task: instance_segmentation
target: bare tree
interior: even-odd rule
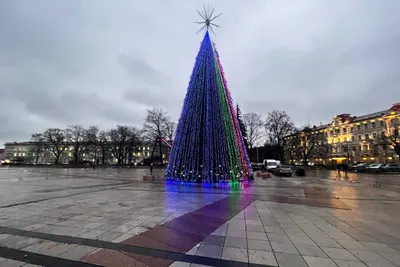
[[[284,161],[284,137],[291,134],[295,131],[294,123],[290,117],[285,111],[274,110],[268,114],[265,124],[265,129],[267,137],[267,144],[274,146],[279,150],[279,154],[280,160]]]
[[[176,130],[176,123],[171,121],[167,121],[166,124],[166,136],[167,140],[171,142],[173,141]]]
[[[44,139],[46,146],[46,147],[54,156],[54,164],[58,164],[61,155],[64,147],[65,139],[65,131],[58,128],[51,128],[46,130],[43,134]]]
[[[143,131],[147,140],[158,143],[159,148],[160,152],[160,156],[162,156],[162,144],[161,137],[164,137],[168,135],[168,124],[170,123],[170,119],[167,115],[167,112],[165,112],[161,109],[157,108],[150,109],[152,110],[147,110],[147,114],[143,128]],[[154,149],[153,149],[151,157],[153,157]]]
[[[387,129],[378,136],[376,138],[370,139],[370,145],[374,148],[373,150],[375,155],[379,154],[378,153],[378,147],[381,146],[383,150],[387,151],[388,147],[393,147],[394,152],[398,155],[400,156],[400,137],[398,128],[396,126],[392,129]]]
[[[139,133],[137,129],[131,127],[118,125],[116,129],[113,129],[108,132],[106,142],[112,153],[117,160],[119,166],[125,163],[129,153],[132,153],[134,147],[139,146]]]
[[[108,135],[108,133],[104,131],[100,131],[97,135],[98,149],[99,147],[101,158],[101,164],[105,164],[106,158],[109,152],[109,146],[107,141]]]
[[[65,132],[65,134],[66,142],[72,145],[74,150],[73,153],[73,160],[75,164],[76,164],[82,161],[82,156],[84,152],[84,145],[86,135],[86,131],[84,127],[80,125],[69,125]]]
[[[256,143],[260,140],[263,135],[262,129],[263,130],[264,125],[261,119],[261,115],[259,115],[253,112],[249,113],[247,113],[243,115],[244,124],[247,130],[247,141],[249,148],[249,155],[251,159],[251,153],[252,149]]]
[[[100,150],[99,145],[99,141],[98,137],[99,131],[98,127],[94,126],[90,126],[85,132],[83,147],[83,150],[87,153],[92,155],[95,163],[98,164],[99,150]]]
[[[294,153],[300,157],[304,164],[304,165],[308,166],[309,160],[319,158],[326,158],[330,151],[330,146],[327,141],[325,133],[312,130],[314,129],[307,126],[302,129],[304,130],[299,131],[292,136],[293,144],[295,152]]]
[[[45,138],[43,134],[41,133],[31,134],[31,140],[33,143],[32,152],[34,155],[34,163],[37,164],[38,164],[40,154],[44,151],[45,145]]]

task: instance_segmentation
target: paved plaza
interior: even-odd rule
[[[162,181],[156,178],[163,174],[163,170],[154,170],[155,181],[143,181],[142,176],[148,173],[148,169],[103,169],[9,168],[0,168],[0,266],[135,266],[146,267],[169,266],[178,267],[201,266],[279,266],[289,267],[306,266],[314,267],[335,266],[343,267],[382,266],[400,266],[400,176],[381,176],[365,174],[349,174],[347,178],[328,171],[309,171],[306,177],[274,177],[267,179],[257,178],[253,181],[240,184],[211,185],[183,184]]]

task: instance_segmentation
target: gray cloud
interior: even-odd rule
[[[49,127],[64,127],[69,124],[97,125],[102,128],[110,128],[117,124],[126,124],[141,127],[146,109],[156,106],[166,109],[174,120],[178,119],[194,62],[202,36],[195,34],[198,25],[191,23],[197,19],[196,9],[207,3],[200,1],[155,1],[141,2],[124,0],[116,1],[60,1],[42,0],[27,2],[6,0],[0,3],[0,142],[28,140],[31,133],[42,131]],[[273,109],[286,110],[300,126],[306,123],[309,116],[311,123],[327,122],[337,113],[348,112],[356,115],[389,108],[392,103],[400,101],[400,55],[397,51],[400,43],[400,18],[397,14],[400,4],[397,0],[376,1],[372,0],[334,1],[307,0],[301,1],[274,1],[254,0],[244,6],[240,0],[215,2],[216,10],[224,13],[217,22],[221,27],[213,38],[217,46],[234,101],[239,103],[243,112],[254,111],[265,115]]]

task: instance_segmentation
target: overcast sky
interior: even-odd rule
[[[90,0],[37,0],[33,1],[13,0],[1,0],[0,5],[0,148],[4,142],[29,140],[31,133],[40,132],[50,127],[64,128],[69,124],[96,125],[105,129],[121,124],[142,126],[146,109],[156,106],[165,109],[174,120],[178,119],[192,69],[203,35],[197,34],[198,26],[192,22],[199,20],[196,10],[212,2],[217,12],[224,14],[215,21],[222,27],[216,29],[217,36],[212,37],[218,48],[234,102],[238,102],[244,113],[253,111],[265,116],[274,109],[286,110],[298,125],[306,124],[309,116],[311,124],[328,123],[335,114],[347,112],[356,115],[387,109],[394,103],[400,101],[400,0],[297,0],[271,1],[261,0],[243,1],[235,0],[213,1],[145,1],[123,0],[110,1]]]

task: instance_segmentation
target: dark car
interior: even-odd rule
[[[380,168],[381,171],[384,172],[400,172],[400,165],[399,165],[395,163],[389,163],[387,164],[383,164]]]
[[[287,165],[278,165],[274,170],[274,174],[281,176],[283,175],[290,176],[292,175],[292,170],[291,166]]]

